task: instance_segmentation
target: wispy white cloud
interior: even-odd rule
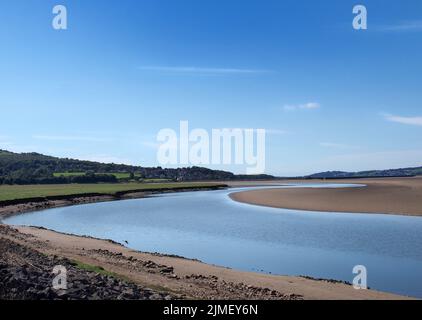
[[[388,32],[421,32],[422,30],[422,20],[416,20],[414,21],[408,21],[397,23],[399,24],[381,26],[377,28],[379,31]]]
[[[112,140],[105,138],[94,137],[84,136],[77,136],[57,135],[33,135],[32,138],[38,140],[59,141],[75,141],[96,142],[108,142]]]
[[[137,68],[140,70],[149,71],[172,73],[185,74],[197,74],[220,75],[240,75],[257,74],[274,73],[270,70],[256,69],[250,69],[228,68],[218,68],[196,67],[186,67],[180,66],[182,67],[160,66],[142,66]]]
[[[320,103],[314,102],[309,102],[304,104],[290,105],[284,105],[284,107],[283,107],[285,111],[305,110],[309,110],[318,109],[321,107]]]
[[[383,114],[384,117],[387,121],[399,123],[403,124],[410,125],[422,126],[422,116],[410,117],[399,116],[387,114]]]
[[[357,146],[345,144],[340,143],[326,142],[320,142],[319,145],[326,148],[343,149],[359,149],[359,147]]]

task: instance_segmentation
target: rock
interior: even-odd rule
[[[103,299],[107,300],[128,299],[152,299],[156,300],[173,299],[174,297],[169,294],[161,294],[150,288],[143,288],[135,284],[122,280],[118,280],[111,276],[104,274],[100,274],[78,268],[77,264],[57,256],[47,256],[22,245],[7,239],[0,237],[0,300],[14,300],[12,299],[25,300],[29,299],[34,300],[50,299],[65,300],[98,300]],[[68,290],[52,290],[52,270],[55,265],[62,265],[66,267],[68,279]],[[164,270],[166,275],[174,276],[172,267],[158,266]],[[159,265],[152,262],[149,264],[155,268]],[[22,261],[26,262],[26,265],[19,265]],[[0,228],[8,228],[1,225]]]
[[[60,290],[56,292],[56,294],[59,298],[64,299],[68,297],[68,294],[66,290]]]
[[[161,295],[157,293],[155,293],[148,298],[151,300],[161,300],[163,299]]]
[[[124,294],[128,296],[133,296],[134,294],[134,290],[131,288],[124,290],[123,293]]]
[[[160,273],[166,274],[164,273],[173,273],[174,269],[173,267],[167,267],[162,269],[161,268]]]

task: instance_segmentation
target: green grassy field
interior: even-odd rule
[[[62,176],[66,177],[75,176],[81,176],[85,174],[85,172],[60,172],[56,173],[53,173],[54,177],[58,177]]]
[[[174,183],[126,183],[104,184],[71,184],[49,185],[0,185],[0,201],[40,197],[55,196],[91,193],[112,194],[117,192],[135,190],[150,189],[177,188],[184,187],[188,188],[214,186],[219,184],[197,182],[193,183],[187,182],[176,182]]]
[[[53,175],[56,177],[62,177],[60,176],[67,177],[74,177],[81,176],[85,175],[85,172],[55,172]],[[118,179],[129,179],[130,177],[130,173],[126,172],[112,172],[103,174],[110,174],[114,176]],[[170,182],[170,180],[168,179],[144,179],[143,182]],[[138,173],[134,173],[135,178],[139,178],[142,176]]]
[[[85,175],[85,172],[55,172],[57,173],[53,173],[54,177],[58,177],[62,176],[66,177],[75,176],[81,176]],[[106,174],[113,175],[118,179],[129,179],[130,177],[130,173],[123,173],[115,172],[113,173],[104,173]],[[143,182],[157,183],[160,182],[172,182],[168,179],[143,179]],[[138,173],[135,173],[134,176],[135,178],[139,178],[142,176]]]
[[[53,174],[56,177],[65,176],[63,177],[76,176],[81,176],[85,175],[85,172],[57,172]],[[130,178],[130,173],[122,173],[116,172],[114,173],[104,173],[107,174],[113,175],[118,179],[126,179]],[[136,177],[140,177],[140,174],[135,173],[134,176]]]
[[[171,180],[167,179],[143,179],[143,182],[154,183],[158,183],[171,182]]]

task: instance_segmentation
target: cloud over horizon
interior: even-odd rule
[[[422,126],[422,116],[409,117],[399,116],[389,114],[385,114],[383,115],[386,121],[393,122],[402,124],[411,125]]]
[[[381,26],[377,28],[378,31],[389,32],[421,32],[422,30],[422,20],[415,20],[413,21],[406,21],[398,23],[399,24]]]

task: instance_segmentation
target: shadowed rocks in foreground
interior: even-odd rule
[[[144,288],[109,275],[104,270],[100,269],[104,274],[97,272],[82,269],[78,264],[66,259],[46,256],[36,251],[20,245],[9,240],[0,238],[0,299],[9,300],[40,300],[44,299],[53,300],[130,300],[134,299],[139,300],[155,300],[172,299],[172,296],[164,293],[160,293],[148,288]],[[67,271],[67,278],[68,290],[57,290],[53,289],[52,282],[55,276],[52,272],[54,267],[58,265],[64,266]]]

